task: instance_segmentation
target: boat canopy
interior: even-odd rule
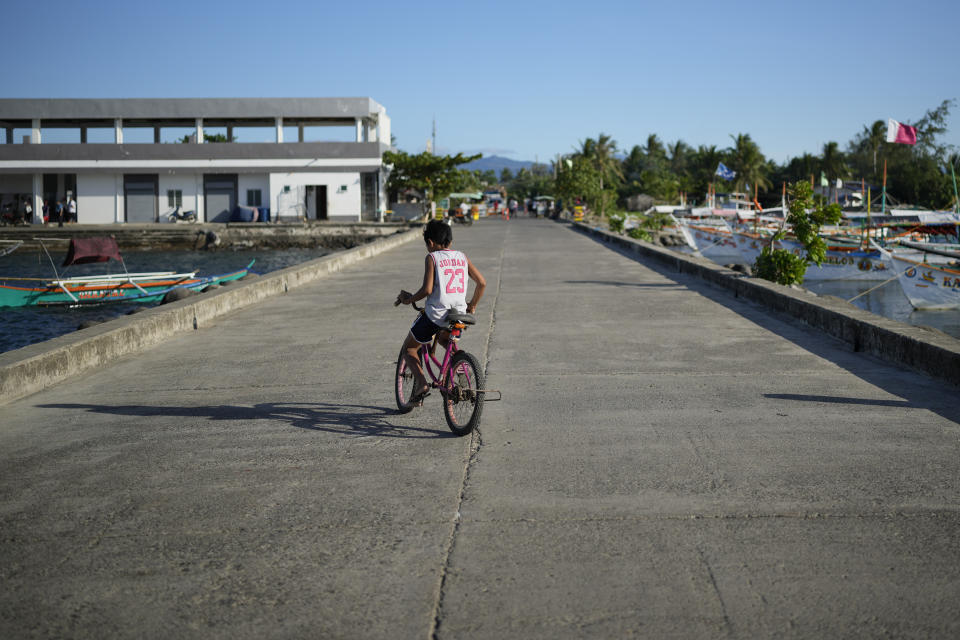
[[[100,262],[105,262],[112,258],[117,260],[122,261],[116,240],[112,237],[103,237],[99,238],[77,238],[71,239],[68,251],[62,266]]]

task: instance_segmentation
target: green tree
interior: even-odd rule
[[[204,133],[204,143],[217,143],[236,142],[236,137],[229,138],[224,134],[219,133],[215,134],[210,134]],[[181,143],[192,143],[194,135],[186,135],[178,141]]]
[[[710,183],[715,181],[714,176],[719,163],[724,162],[725,154],[713,145],[707,146],[701,145],[690,155],[690,174],[692,182],[691,193],[702,194],[705,200]]]
[[[849,171],[844,154],[839,150],[839,146],[837,142],[831,141],[824,144],[821,160],[821,170],[826,176],[830,184],[831,188],[833,188],[837,179],[844,179],[848,177]]]
[[[646,164],[645,169],[649,171],[657,172],[666,168],[667,164],[667,155],[663,144],[656,134],[650,134],[647,139],[645,147]]]
[[[512,172],[509,167],[505,167],[501,170],[500,177],[500,184],[506,185],[512,181],[514,176]]]
[[[782,180],[791,183],[803,180],[808,182],[810,177],[818,174],[819,168],[819,159],[815,156],[809,153],[805,153],[800,156],[790,159],[786,165],[781,169],[778,182]]]
[[[733,184],[735,191],[746,192],[750,189],[755,188],[762,191],[767,189],[772,185],[766,176],[767,172],[767,163],[757,144],[751,138],[749,134],[740,133],[735,137],[731,135],[735,146],[729,150],[730,168],[737,172]],[[752,193],[747,193],[748,197],[752,197]]]
[[[605,214],[608,204],[612,204],[616,197],[615,187],[623,180],[623,173],[620,161],[615,157],[616,142],[609,136],[601,132],[596,140],[589,138],[581,143],[581,148],[576,155],[586,159],[593,167],[599,179],[600,192],[593,200],[593,204],[599,207],[601,217]]]
[[[443,197],[469,184],[474,173],[459,169],[459,165],[481,158],[482,154],[467,156],[460,153],[454,156],[437,156],[428,152],[412,155],[402,151],[385,151],[383,155],[383,164],[391,168],[387,184],[387,191],[392,201],[396,201],[398,192],[411,187],[423,192],[429,201]]]
[[[841,211],[839,205],[834,204],[826,206],[815,205],[810,184],[806,181],[798,181],[790,189],[791,200],[786,220],[791,226],[793,234],[804,247],[805,255],[797,256],[784,249],[774,247],[775,242],[786,235],[782,229],[771,238],[769,243],[763,248],[754,265],[754,272],[758,277],[785,285],[802,284],[808,263],[813,262],[819,266],[826,257],[827,244],[819,235],[821,226],[840,223]]]
[[[561,161],[557,174],[556,185],[557,195],[561,197],[564,201],[571,202],[576,198],[582,198],[592,205],[596,206],[603,191],[601,176],[594,163],[580,155],[574,155]]]

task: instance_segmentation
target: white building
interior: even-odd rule
[[[5,130],[5,144],[0,144],[0,206],[20,208],[30,197],[37,223],[44,199],[51,208],[71,194],[76,200],[78,222],[87,224],[165,222],[175,207],[195,211],[199,221],[220,222],[251,216],[248,207],[258,207],[261,219],[266,208],[274,221],[303,219],[341,221],[379,220],[386,208],[382,154],[390,145],[390,121],[383,106],[369,98],[217,98],[209,99],[0,99],[0,129]],[[305,132],[320,138],[337,127],[341,142],[305,141]],[[211,135],[236,142],[211,142],[204,137]],[[172,142],[171,133],[190,141],[186,143]],[[262,141],[246,141],[259,135]]]

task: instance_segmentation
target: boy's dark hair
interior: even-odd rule
[[[430,220],[424,229],[423,234],[424,238],[431,240],[438,245],[442,247],[448,247],[452,242],[452,231],[449,225],[442,221],[438,220]]]

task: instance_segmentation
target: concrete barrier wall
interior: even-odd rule
[[[237,282],[218,290],[147,310],[0,355],[0,405],[30,395],[63,380],[106,364],[120,357],[136,353],[151,347],[174,335],[208,326],[222,315],[288,291],[339,271],[347,266],[421,237],[423,231],[415,229],[376,240],[366,244],[268,274],[250,281]]]
[[[756,278],[752,278],[718,265],[706,259],[682,254],[652,244],[591,227],[581,223],[574,223],[575,229],[631,252],[656,261],[678,272],[692,275],[733,292],[735,296],[759,303],[771,309],[788,314],[847,343],[854,351],[867,352],[889,362],[913,369],[960,386],[960,341],[936,330],[909,325],[873,314],[838,298],[820,296]]]

